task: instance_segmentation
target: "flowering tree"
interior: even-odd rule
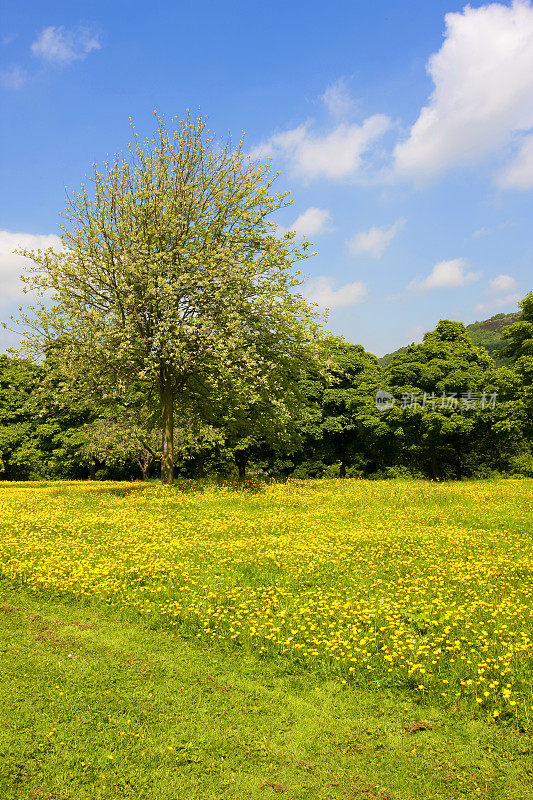
[[[126,155],[93,170],[91,191],[84,186],[68,203],[62,233],[63,251],[22,251],[35,262],[28,278],[30,288],[52,298],[52,304],[43,301],[22,317],[26,332],[23,348],[33,354],[53,349],[63,378],[79,392],[113,402],[124,397],[132,385],[157,398],[162,434],[162,481],[169,484],[173,480],[174,458],[173,446],[174,416],[178,407],[182,416],[229,397],[235,410],[265,400],[282,405],[291,388],[285,378],[312,356],[318,330],[312,309],[294,289],[302,282],[293,264],[306,257],[307,243],[298,248],[291,233],[279,238],[268,216],[288,202],[285,193],[271,193],[273,178],[268,166],[258,166],[244,153],[243,142],[218,147],[206,132],[204,120],[187,118],[170,130],[160,118],[156,132],[143,143],[136,133]]]

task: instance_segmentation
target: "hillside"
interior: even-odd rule
[[[499,365],[506,363],[507,359],[500,357],[499,351],[505,346],[506,342],[501,333],[503,329],[517,321],[521,317],[521,312],[513,312],[511,313],[499,313],[484,321],[477,321],[466,326],[466,330],[473,344],[483,347],[488,351]],[[408,346],[404,346],[391,353],[385,355],[378,360],[382,366],[387,366],[392,360],[395,355],[406,350]]]

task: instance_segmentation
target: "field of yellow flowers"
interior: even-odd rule
[[[308,669],[332,676],[340,682],[358,681],[376,687],[399,687],[451,707],[463,702],[489,717],[532,719],[533,708],[533,480],[511,480],[438,484],[415,481],[316,480],[259,486],[253,491],[224,486],[184,484],[170,489],[143,484],[97,483],[0,484],[0,575],[4,581],[53,596],[66,596],[92,604],[102,602],[122,606],[127,614],[142,615],[149,625],[171,626],[183,635],[215,640],[221,647],[246,648],[265,658],[280,658],[287,668]]]

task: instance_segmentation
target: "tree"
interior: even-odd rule
[[[36,433],[36,420],[33,420],[30,408],[32,394],[40,383],[42,371],[39,367],[26,360],[13,359],[5,355],[0,355],[0,472],[3,479],[30,478],[37,477],[44,469],[46,455],[39,446]]]
[[[91,192],[84,186],[66,205],[67,224],[62,228],[63,251],[22,252],[36,263],[28,280],[31,289],[52,294],[52,306],[42,302],[23,317],[27,332],[23,347],[34,356],[48,347],[55,350],[63,377],[79,392],[112,401],[122,398],[133,382],[157,397],[162,431],[162,481],[169,484],[174,478],[173,436],[177,406],[182,417],[212,405],[219,395],[232,394],[234,408],[244,408],[273,393],[283,403],[284,386],[273,386],[270,376],[273,364],[305,364],[312,355],[317,329],[314,311],[294,289],[302,282],[292,265],[306,257],[308,242],[297,248],[292,232],[278,239],[269,214],[287,204],[286,193],[271,193],[274,177],[267,166],[258,166],[244,153],[243,142],[218,147],[205,130],[205,121],[187,118],[170,131],[160,118],[156,132],[143,143],[136,134],[127,154],[93,171]]]
[[[4,479],[36,479],[50,477],[83,477],[85,469],[79,450],[82,439],[80,432],[82,427],[90,418],[90,411],[84,404],[66,403],[57,388],[47,378],[47,365],[36,365],[27,360],[11,358],[3,354],[0,359],[0,471]]]
[[[533,430],[533,292],[529,292],[519,304],[522,309],[522,318],[504,330],[504,335],[508,343],[503,353],[514,361],[513,367],[521,384],[519,394],[520,404],[522,408],[524,423],[524,431],[530,446],[532,446]],[[533,467],[533,453],[531,453],[531,462]]]
[[[307,413],[302,422],[302,433],[305,442],[301,454],[305,460],[299,470],[319,474],[326,468],[338,464],[339,476],[345,478],[349,467],[365,468],[373,456],[375,440],[382,423],[375,405],[376,391],[380,388],[381,372],[376,357],[366,352],[362,346],[348,343],[341,337],[327,335],[320,342],[321,362],[327,366],[324,370],[309,370],[301,384],[302,395],[306,398]]]
[[[229,412],[222,421],[226,450],[231,454],[238,471],[239,480],[244,481],[246,477],[246,469],[251,458],[259,459],[267,453],[290,452],[298,436],[298,425],[300,410],[298,400],[298,386],[296,380],[293,382],[287,381],[286,403],[257,402],[241,410],[237,414]]]
[[[220,432],[221,451],[231,458],[237,468],[239,481],[245,480],[247,467],[250,459],[261,462],[273,455],[292,451],[300,438],[300,431],[304,406],[304,398],[300,383],[302,375],[302,363],[296,360],[278,360],[269,364],[269,389],[254,398],[247,404],[240,402],[236,404],[233,395],[219,396],[217,404],[206,419],[214,429]],[[322,349],[317,341],[317,358],[312,363],[317,371],[324,369]],[[309,369],[311,365],[309,361],[304,368]]]
[[[386,370],[387,383],[392,393],[406,398],[405,409],[396,405],[386,413],[390,425],[402,430],[404,456],[412,456],[417,470],[425,470],[425,462],[429,461],[429,472],[435,479],[452,472],[458,480],[463,476],[466,457],[471,449],[487,415],[486,409],[478,407],[482,394],[492,394],[497,391],[497,376],[494,362],[484,349],[473,345],[462,323],[441,319],[435,330],[424,334],[423,344],[413,345],[395,356]]]
[[[503,336],[508,342],[503,354],[515,360],[524,357],[533,356],[533,292],[530,292],[518,303],[522,309],[522,315],[521,319],[504,329]]]

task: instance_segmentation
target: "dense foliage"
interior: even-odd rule
[[[522,300],[522,317],[505,329],[507,363],[498,367],[486,350],[473,345],[463,324],[443,319],[420,343],[397,353],[385,369],[365,349],[334,336],[322,337],[318,358],[303,375],[295,371],[288,404],[281,409],[259,399],[246,405],[232,405],[226,400],[176,417],[174,431],[176,472],[183,477],[256,475],[281,479],[289,477],[392,477],[412,475],[440,480],[508,474],[533,475],[533,292]],[[133,391],[120,403],[88,401],[73,394],[58,377],[53,353],[40,365],[6,356],[0,357],[0,474],[4,479],[73,478],[147,478],[160,473],[161,447],[156,411],[141,391]],[[376,408],[376,392],[386,389],[395,400],[386,410]]]

